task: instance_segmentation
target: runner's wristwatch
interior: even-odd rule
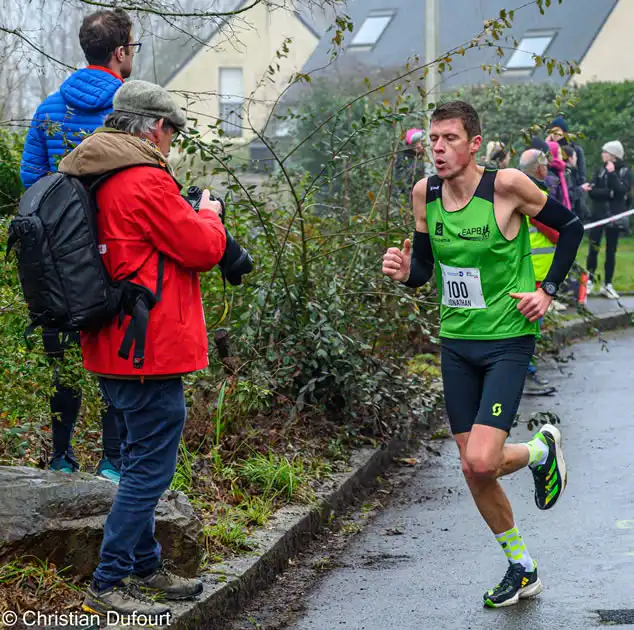
[[[548,295],[552,297],[554,297],[556,294],[558,290],[558,285],[552,282],[546,282],[542,283],[540,288]]]

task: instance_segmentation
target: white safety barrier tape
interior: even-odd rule
[[[632,209],[627,211],[611,217],[590,223],[591,224],[584,225],[584,230],[588,230],[608,223],[613,222],[631,215],[634,214],[634,209]]]

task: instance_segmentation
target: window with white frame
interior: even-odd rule
[[[536,56],[543,56],[547,50],[554,38],[556,32],[550,31],[538,31],[525,34],[521,40],[505,66],[506,70],[533,70],[536,66]]]
[[[372,49],[376,44],[385,31],[395,15],[395,11],[390,10],[384,11],[374,11],[367,16],[359,29],[352,39],[350,46],[352,48]]]
[[[243,134],[242,123],[242,117],[244,105],[244,86],[243,69],[240,67],[227,67],[219,69],[219,118],[221,121],[220,127],[227,136],[234,137],[241,137]]]

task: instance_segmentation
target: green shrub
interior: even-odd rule
[[[23,191],[20,175],[19,167],[24,141],[24,135],[16,133],[0,128],[0,215],[13,215]]]

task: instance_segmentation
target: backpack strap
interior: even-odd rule
[[[155,294],[143,286],[129,281],[137,275],[136,271],[125,278],[121,283],[123,295],[121,311],[119,321],[121,325],[125,314],[129,314],[131,318],[126,329],[118,354],[122,358],[128,360],[134,344],[133,365],[134,369],[142,369],[144,365],[146,339],[150,312],[162,298],[162,292],[164,273],[164,255],[159,251],[157,283]]]
[[[149,323],[149,313],[155,304],[154,296],[145,294],[139,290],[133,308],[132,315],[119,350],[118,355],[124,359],[128,360],[133,343],[135,347],[133,359],[133,367],[140,370],[144,365],[144,359],[147,330]]]

